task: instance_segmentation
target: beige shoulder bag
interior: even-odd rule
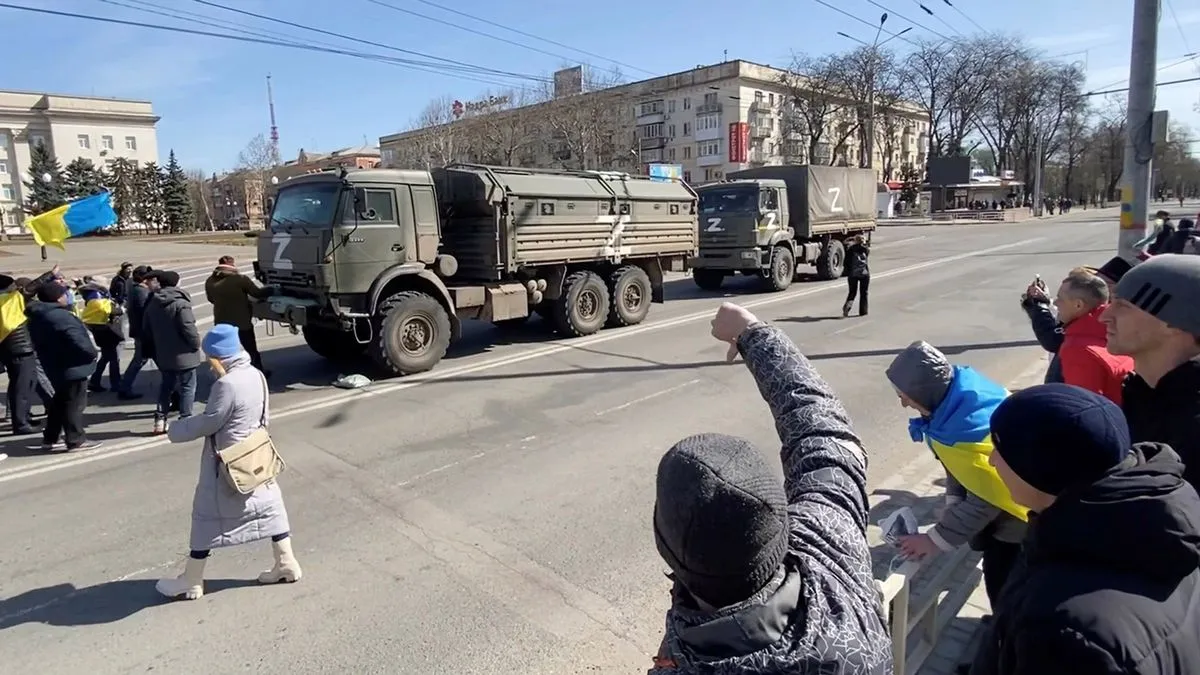
[[[266,416],[269,393],[265,376],[261,378],[264,392],[263,410],[259,427],[247,437],[224,449],[217,451],[220,472],[233,489],[243,495],[251,494],[255,489],[277,478],[285,469],[286,465],[273,443],[267,428]]]

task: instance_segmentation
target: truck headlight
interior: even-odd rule
[[[743,251],[740,255],[741,258],[745,260],[752,260],[757,261],[759,257],[757,251]]]

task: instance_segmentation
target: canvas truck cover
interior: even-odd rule
[[[664,181],[612,172],[547,170],[459,164],[432,171],[443,217],[442,250],[459,260],[459,278],[478,280],[502,280],[523,266],[694,254],[696,247],[695,194],[683,181]]]
[[[875,171],[868,169],[814,165],[783,165],[744,170],[728,174],[728,179],[774,179],[784,181],[788,191],[789,217],[798,237],[804,238],[830,230],[853,229],[871,229],[875,227],[877,185]]]

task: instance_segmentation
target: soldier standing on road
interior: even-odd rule
[[[125,371],[118,396],[122,400],[140,399],[142,395],[133,391],[133,386],[139,373],[148,360],[144,346],[144,318],[145,308],[151,294],[158,289],[158,280],[151,275],[152,267],[145,265],[134,268],[131,275],[131,283],[125,305],[125,309],[129,326],[129,337],[134,340],[134,351],[130,362]]]
[[[146,355],[155,361],[161,376],[153,430],[155,434],[167,433],[167,416],[170,410],[172,393],[178,392],[180,419],[192,416],[197,384],[196,370],[203,360],[199,333],[197,328],[190,296],[178,287],[179,275],[172,271],[159,270],[151,273],[161,287],[151,295],[145,309],[143,341]]]
[[[264,369],[255,334],[251,309],[251,298],[266,298],[270,292],[269,288],[257,286],[253,280],[239,272],[233,257],[227,255],[220,258],[219,263],[205,283],[206,296],[213,308],[214,324],[229,324],[238,327],[240,341],[246,351],[250,356],[251,364],[269,377],[271,372]]]
[[[93,449],[101,444],[86,440],[84,414],[87,403],[87,382],[94,368],[97,353],[84,323],[67,307],[67,288],[52,282],[43,284],[38,288],[38,301],[27,308],[29,332],[44,369],[54,387],[54,394],[43,431],[42,452],[50,452],[57,448],[60,435],[65,435],[65,443],[67,451]]]

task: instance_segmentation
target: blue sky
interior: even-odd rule
[[[320,151],[359,144],[405,128],[429,100],[446,95],[465,100],[502,87],[447,74],[425,72],[353,58],[41,15],[0,8],[0,25],[15,26],[7,52],[26,55],[25,67],[3,73],[2,88],[150,99],[161,118],[158,135],[163,156],[173,147],[184,165],[211,171],[231,167],[246,141],[269,127],[264,77],[272,73],[282,153],[290,158],[301,148]],[[581,62],[607,68],[613,63],[509,32],[485,22],[491,20],[638,68],[621,68],[626,76],[638,79],[720,61],[723,54],[784,67],[793,52],[824,53],[854,46],[837,31],[870,40],[871,29],[811,0],[694,0],[669,5],[637,0],[571,3],[531,0],[436,0],[440,4],[486,20],[477,22],[413,0],[380,1],[532,46],[544,54],[399,12],[367,0],[213,0],[221,4],[435,56],[509,72],[538,75]],[[955,0],[955,6],[980,26],[1022,35],[1047,53],[1087,62],[1090,87],[1123,86],[1127,76],[1131,9],[1128,0],[1088,0],[1086,13],[1076,0]],[[1200,51],[1200,10],[1193,0],[1165,0],[1158,55],[1163,66],[1180,60],[1186,52]],[[887,26],[895,31],[909,25],[900,14],[941,33],[976,31],[972,22],[940,1],[923,0],[937,15],[928,17],[914,0],[877,0],[893,12]],[[247,28],[264,29],[328,43],[341,40],[234,14],[190,0],[112,0],[120,4],[197,13]],[[5,0],[17,4],[145,22],[187,26],[180,21],[96,0]],[[1159,89],[1159,105],[1200,132],[1200,116],[1191,109],[1200,99],[1200,82]],[[834,0],[830,3],[872,22],[882,11],[868,0]],[[1160,71],[1160,81],[1200,75],[1200,59]],[[376,48],[345,42],[345,48],[381,52]],[[46,36],[54,36],[55,49],[46,49]],[[195,29],[230,32],[191,23]],[[931,36],[921,27],[909,36]],[[472,75],[500,83],[506,78]]]

